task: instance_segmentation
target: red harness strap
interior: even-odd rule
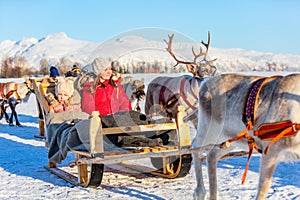
[[[163,107],[165,107],[166,104],[164,96],[165,91],[167,87],[166,88],[167,83],[172,79],[170,78],[166,80],[162,86],[159,94],[159,104]]]
[[[195,106],[190,103],[190,101],[188,101],[186,94],[184,92],[184,87],[187,80],[186,78],[183,78],[181,82],[180,91],[180,95],[185,103],[193,110],[197,109]],[[196,100],[198,100],[197,96],[194,94],[192,90],[191,90],[192,91],[191,93]]]
[[[284,122],[279,122],[268,124],[262,124],[255,132],[254,130],[254,135],[258,137],[262,140],[271,140],[271,141],[267,147],[264,152],[266,154],[268,153],[271,146],[272,145],[277,141],[282,138],[286,137],[290,137],[295,136],[300,129],[300,124],[296,124],[291,122],[292,121],[282,121]]]
[[[18,99],[19,101],[20,97],[17,92],[17,84],[14,84],[14,90],[11,90],[6,93],[8,94],[4,94],[4,89],[6,85],[6,83],[2,83],[1,85],[0,83],[0,90],[2,101],[3,102],[8,99],[16,92],[17,99]]]

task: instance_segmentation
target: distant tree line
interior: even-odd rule
[[[40,67],[37,71],[35,67],[30,66],[28,62],[24,57],[20,56],[8,57],[10,56],[4,56],[2,59],[0,68],[1,70],[1,77],[4,78],[18,78],[26,76],[49,75],[49,71],[50,67],[49,61],[46,59],[42,59],[40,62]],[[61,58],[57,63],[52,65],[57,67],[61,75],[63,75],[72,68],[73,65],[76,65],[81,68],[82,67],[81,63],[77,62],[73,62],[68,59],[64,58]]]
[[[62,76],[71,69],[73,65],[77,65],[81,69],[84,65],[79,62],[75,62],[70,60],[66,58],[62,58],[57,61],[51,61],[45,58],[40,60],[40,65],[38,69],[36,67],[30,66],[28,62],[24,57],[18,55],[13,57],[7,56],[2,57],[0,68],[0,77],[7,78],[17,78],[27,76],[49,75],[50,64],[56,66]],[[113,66],[113,70],[123,74],[130,73],[170,73],[187,72],[185,65],[179,65],[175,68],[173,67],[175,63],[173,63],[166,61],[152,60],[151,62],[141,61],[136,61],[132,60],[131,62],[121,63],[117,61],[113,61],[112,57],[107,59],[113,63],[118,63]],[[234,62],[227,62],[220,65],[217,64],[218,71],[227,71],[239,69],[241,65],[249,71],[298,71],[300,68],[288,66],[284,64],[273,62],[267,62],[263,65],[254,63],[244,63],[238,60]]]

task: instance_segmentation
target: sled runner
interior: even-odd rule
[[[134,111],[130,112],[118,113],[111,116],[99,117],[99,113],[95,110],[91,115],[81,112],[80,113],[68,112],[54,113],[50,110],[49,99],[45,99],[48,92],[54,92],[55,87],[55,83],[45,83],[40,79],[32,79],[34,89],[36,96],[40,122],[40,130],[39,137],[45,137],[48,150],[48,154],[49,164],[45,168],[58,176],[75,185],[86,187],[96,187],[101,184],[104,168],[104,164],[114,164],[118,163],[132,169],[166,178],[175,178],[187,176],[191,166],[191,154],[190,149],[191,143],[189,127],[187,123],[183,122],[183,117],[186,115],[183,108],[179,106],[179,111],[175,121],[168,119],[155,120],[149,119],[144,115]],[[74,153],[76,159],[68,165],[72,168],[77,167],[77,173],[69,173],[70,170],[63,170],[57,166],[66,156],[68,152]],[[125,161],[141,159],[149,158],[153,166],[150,170],[150,167],[131,165],[123,163]],[[118,144],[112,140],[113,136],[119,138]],[[109,119],[115,120],[111,123]]]

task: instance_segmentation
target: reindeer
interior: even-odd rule
[[[200,43],[206,47],[205,53],[200,46],[200,52],[196,54],[192,46],[192,52],[194,56],[194,61],[182,61],[177,58],[173,52],[172,47],[172,43],[174,35],[169,36],[169,41],[164,40],[167,45],[166,49],[173,58],[175,59],[176,63],[175,67],[179,64],[185,64],[189,72],[193,74],[193,76],[186,75],[177,77],[158,77],[151,81],[148,87],[147,92],[145,106],[145,113],[152,116],[158,114],[162,114],[166,115],[171,118],[176,118],[177,113],[179,104],[185,107],[187,113],[194,113],[192,121],[195,127],[197,127],[197,121],[196,116],[198,104],[198,100],[199,86],[200,82],[204,80],[205,77],[212,76],[216,73],[216,67],[212,64],[216,59],[208,61],[206,58],[208,51],[210,43],[210,33],[208,32],[208,43],[202,42]],[[205,57],[197,63],[197,59],[202,56]]]
[[[21,83],[10,82],[4,83],[0,83],[0,91],[1,95],[0,104],[1,110],[0,119],[2,119],[4,114],[6,121],[10,124],[8,125],[13,126],[13,118],[14,116],[15,120],[17,126],[21,126],[21,125],[18,119],[16,109],[16,105],[22,102],[27,102],[30,96],[30,95],[33,91],[33,87],[31,81],[28,79],[26,79],[25,82]],[[7,115],[6,110],[8,106],[10,107],[11,111],[12,112],[10,117]]]
[[[236,148],[249,151],[249,155],[244,174],[242,178],[242,183],[245,181],[246,175],[252,152],[256,149],[258,152],[262,152],[260,166],[260,173],[256,200],[262,200],[269,190],[273,173],[277,165],[281,161],[295,161],[300,159],[300,136],[299,132],[300,128],[300,74],[293,74],[282,77],[272,77],[250,76],[231,74],[224,74],[218,76],[212,77],[205,80],[201,83],[199,95],[198,127],[196,136],[193,142],[193,148],[198,148],[213,145],[215,148],[210,149],[207,153],[207,164],[209,180],[209,187],[210,199],[217,199],[217,161],[226,154]],[[203,181],[202,168],[202,163],[199,161],[202,151],[193,154],[197,184],[194,195],[195,199],[205,199],[206,193]],[[217,147],[227,147],[224,149]]]
[[[133,109],[141,113],[140,102],[145,99],[145,93],[144,91],[145,87],[144,78],[143,78],[140,80],[135,79],[132,77],[125,77],[121,79],[121,83],[125,91],[125,92],[130,100],[131,104]]]

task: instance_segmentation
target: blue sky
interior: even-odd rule
[[[296,0],[206,0],[187,0],[181,1],[171,0],[103,0],[0,0],[0,42],[7,39],[17,41],[24,37],[34,37],[39,39],[51,33],[65,32],[70,38],[95,42],[101,42],[121,33],[141,28],[159,28],[173,30],[183,34],[198,42],[207,38],[207,31],[211,31],[211,46],[219,48],[239,48],[264,52],[300,54],[300,1]]]

